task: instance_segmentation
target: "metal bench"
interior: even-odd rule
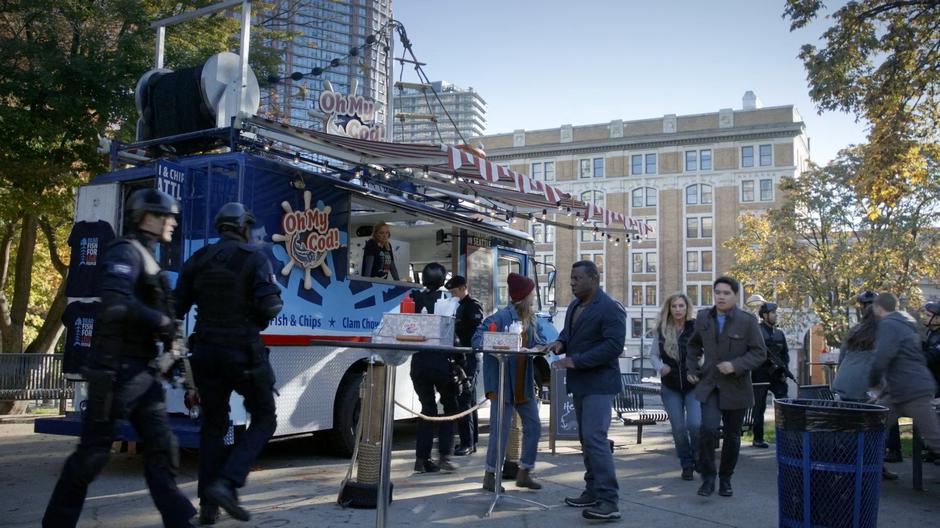
[[[828,385],[806,385],[798,387],[798,398],[803,399],[834,400],[833,393]]]
[[[624,426],[637,426],[637,443],[642,444],[642,433],[644,425],[651,425],[668,420],[667,414],[662,410],[645,408],[644,393],[630,386],[640,383],[639,373],[621,373],[623,388],[619,394],[615,397],[614,404],[618,419],[622,421]]]
[[[1,353],[0,358],[0,400],[42,400],[59,399],[60,413],[64,413],[66,400],[74,397],[75,390],[73,385],[67,382],[62,373],[63,354],[49,354]]]

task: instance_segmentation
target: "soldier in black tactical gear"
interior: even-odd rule
[[[190,501],[180,493],[175,478],[178,465],[178,444],[168,425],[164,393],[154,361],[159,351],[158,342],[170,347],[176,331],[168,282],[154,256],[154,248],[158,242],[169,242],[177,223],[178,205],[172,197],[156,189],[143,189],[134,192],[127,201],[126,235],[110,243],[100,266],[98,292],[104,308],[95,325],[93,351],[82,373],[89,384],[80,442],[76,450],[67,460],[55,488],[42,521],[44,527],[74,527],[78,522],[89,485],[105,466],[116,434],[116,421],[123,418],[129,421],[142,441],[145,478],[154,502],[166,527],[191,527],[190,520],[196,513]]]
[[[192,365],[202,408],[202,425],[200,436],[199,476],[200,520],[203,524],[214,524],[220,507],[236,519],[247,522],[251,514],[239,505],[236,489],[244,486],[250,466],[276,429],[274,391],[275,377],[259,334],[282,309],[280,290],[275,281],[271,264],[258,245],[248,242],[253,216],[242,204],[233,202],[224,205],[215,217],[215,226],[221,236],[218,241],[197,251],[184,264],[176,290],[179,314],[186,314],[195,303],[197,310],[195,326],[192,338]],[[243,396],[245,409],[251,414],[250,424],[228,454],[224,444],[229,422],[229,400],[233,390]]]
[[[940,388],[940,302],[931,302],[924,305],[922,309],[924,316],[926,331],[923,347],[928,367],[931,371]],[[938,396],[940,396],[940,389],[938,389]]]
[[[777,303],[768,302],[762,304],[758,311],[758,315],[761,321],[760,327],[767,350],[768,359],[759,367],[752,371],[752,383],[769,383],[769,385],[755,387],[755,405],[753,409],[753,439],[752,446],[758,448],[767,448],[770,446],[764,440],[764,415],[768,390],[778,399],[786,398],[788,390],[785,373],[789,370],[780,365],[789,365],[789,355],[787,342],[784,333],[776,327],[777,319]],[[772,361],[770,357],[775,357],[776,361]]]
[[[455,360],[443,354],[432,352],[420,352],[412,356],[410,374],[415,391],[421,404],[421,413],[427,416],[438,416],[436,392],[440,394],[440,399],[445,415],[452,415],[458,413],[458,385],[453,375],[452,366]],[[453,449],[453,421],[432,422],[418,419],[416,435],[416,461],[414,470],[419,473],[456,470],[456,468],[450,461]],[[416,313],[434,313],[434,305],[441,295],[440,288],[445,284],[446,270],[443,265],[435,262],[426,265],[422,271],[422,282],[424,289],[412,292]],[[438,429],[438,441],[439,459],[437,463],[430,459],[435,429]]]
[[[448,280],[445,286],[459,302],[455,315],[455,336],[458,346],[470,348],[473,335],[483,319],[483,309],[481,304],[470,296],[465,278],[458,275]],[[476,354],[455,355],[456,366],[464,376],[461,380],[458,402],[460,412],[470,409],[476,402],[475,386],[479,363]],[[460,444],[454,451],[454,455],[461,456],[468,455],[476,451],[476,445],[478,441],[478,424],[477,411],[460,419],[457,426]]]

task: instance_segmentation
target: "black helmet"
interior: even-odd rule
[[[223,227],[228,227],[238,231],[247,225],[255,224],[255,216],[242,204],[237,202],[229,202],[221,207],[215,217],[214,224],[216,230],[221,232]]]
[[[433,262],[424,266],[422,273],[422,283],[428,290],[435,291],[439,289],[444,284],[446,275],[446,269],[441,263]]]
[[[134,225],[139,224],[145,213],[150,213],[162,215],[174,215],[179,214],[179,208],[177,202],[173,197],[166,193],[157,189],[150,188],[134,191],[127,200],[126,209],[126,213]]]
[[[867,290],[860,293],[856,298],[856,302],[860,304],[869,304],[873,303],[877,295],[874,291]]]
[[[933,316],[940,316],[940,302],[930,302],[923,305],[923,310],[929,313]]]
[[[759,316],[776,311],[778,307],[777,303],[769,302],[764,302],[760,307],[758,311]]]

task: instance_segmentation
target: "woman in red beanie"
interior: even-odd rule
[[[541,426],[535,394],[533,362],[531,357],[513,356],[508,362],[504,379],[506,400],[503,415],[503,423],[497,428],[491,426],[491,432],[499,431],[501,435],[501,452],[496,454],[495,441],[488,441],[483,488],[493,492],[495,488],[496,461],[504,459],[511,419],[514,410],[520,415],[523,431],[522,450],[516,482],[517,486],[537,490],[542,486],[531,477],[531,471],[534,467]],[[529,349],[546,344],[546,339],[539,329],[533,304],[535,283],[532,279],[512,272],[507,279],[510,303],[485,319],[474,334],[471,344],[476,348],[482,346],[483,334],[492,322],[498,331],[507,331],[513,322],[519,322],[522,327],[523,346]],[[484,390],[488,399],[495,401],[499,388],[499,366],[496,358],[484,353],[483,360]],[[491,420],[495,419],[497,412],[491,409]]]

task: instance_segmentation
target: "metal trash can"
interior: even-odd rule
[[[826,400],[784,399],[775,401],[779,527],[850,527],[855,528],[876,527],[884,451],[884,423],[888,409],[878,405]]]

